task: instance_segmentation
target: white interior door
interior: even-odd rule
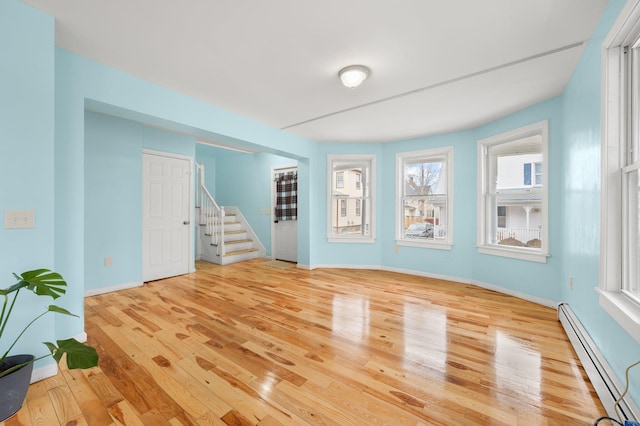
[[[144,152],[143,157],[143,281],[149,281],[190,273],[190,237],[191,233],[190,218],[190,197],[192,160],[186,158],[182,158],[169,154]]]
[[[288,167],[287,169],[275,169],[272,177],[273,187],[273,220],[274,218],[272,237],[272,258],[286,261],[297,262],[297,220],[278,220],[276,213],[278,195],[276,179],[277,174],[292,172],[297,173],[297,167]]]

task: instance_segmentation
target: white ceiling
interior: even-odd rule
[[[56,45],[114,68],[278,128],[318,141],[359,142],[381,142],[471,128],[560,94],[567,83],[608,1],[604,0],[274,0],[266,1],[232,0],[22,0],[56,17]],[[372,75],[359,89],[342,87],[336,74],[344,65],[361,64],[371,67]]]

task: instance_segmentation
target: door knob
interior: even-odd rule
[[[186,220],[184,221],[183,222],[184,225],[189,225],[190,223],[190,221]]]

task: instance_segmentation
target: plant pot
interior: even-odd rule
[[[19,411],[22,406],[28,390],[31,378],[34,363],[30,363],[6,376],[0,378],[0,422],[4,421]],[[0,366],[0,371],[35,359],[33,355],[16,355],[7,357]]]

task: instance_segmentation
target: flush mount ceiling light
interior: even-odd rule
[[[348,88],[354,88],[358,86],[370,75],[370,71],[367,67],[360,65],[352,65],[344,68],[340,70],[338,74],[341,80],[342,84]]]

